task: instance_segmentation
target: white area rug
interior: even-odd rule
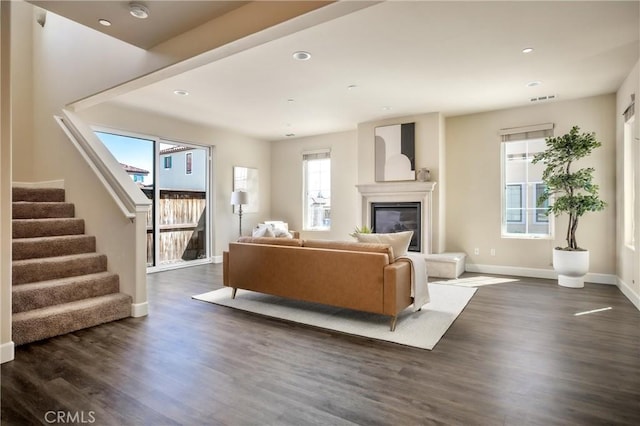
[[[439,281],[434,281],[433,284],[443,284],[459,286],[464,287],[477,287],[496,284],[501,284],[513,282],[518,282],[519,279],[499,277],[479,276],[472,277]]]
[[[389,328],[389,316],[373,314],[311,303],[297,301],[239,289],[235,299],[231,299],[231,288],[225,288],[194,296],[195,299],[263,315],[349,334],[430,350],[434,347],[471,299],[477,289],[429,283],[431,302],[423,306],[421,311],[415,312],[409,307],[399,315],[395,331],[391,332]]]

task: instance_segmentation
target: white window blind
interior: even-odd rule
[[[520,127],[509,128],[501,129],[499,133],[501,136],[503,142],[518,141],[530,139],[541,139],[553,136],[554,123],[544,123],[542,124]]]

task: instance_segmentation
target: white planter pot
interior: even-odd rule
[[[584,287],[584,277],[589,269],[589,251],[569,251],[553,249],[553,266],[558,275],[558,284],[565,287],[578,288]]]

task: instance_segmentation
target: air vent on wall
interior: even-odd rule
[[[548,95],[544,96],[530,98],[531,103],[532,102],[536,102],[547,101],[555,99],[558,96],[554,95]]]

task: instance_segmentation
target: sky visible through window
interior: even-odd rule
[[[154,141],[148,139],[138,138],[102,132],[95,132],[98,137],[114,156],[118,162],[148,171],[149,175],[144,176],[143,185],[153,185],[154,181],[153,176],[154,153],[153,149]],[[172,147],[175,145],[160,143],[160,150]]]

